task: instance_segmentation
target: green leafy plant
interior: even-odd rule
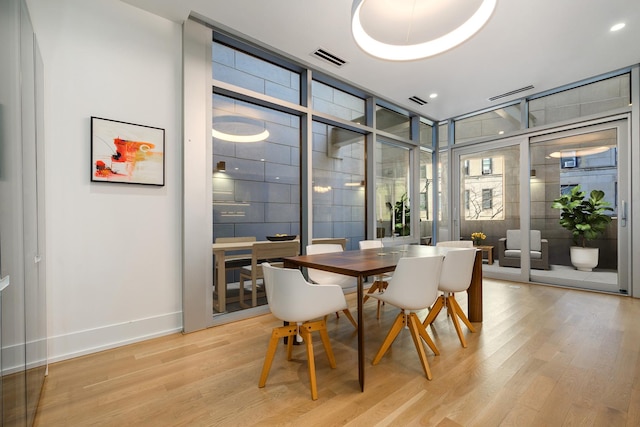
[[[393,208],[393,212],[395,224],[395,228],[394,232],[401,236],[406,236],[410,235],[410,210],[408,198],[407,193],[404,193],[399,200],[395,202],[395,206]],[[387,202],[387,208],[392,209],[391,204]],[[403,212],[404,214],[404,226],[403,223]]]
[[[604,233],[608,225],[611,221],[611,217],[605,213],[612,210],[609,203],[604,200],[605,193],[600,190],[592,190],[588,198],[585,192],[581,190],[580,186],[576,186],[568,193],[553,201],[552,208],[561,210],[560,225],[566,229],[572,232],[574,244],[585,247],[588,240],[596,239],[598,235]]]

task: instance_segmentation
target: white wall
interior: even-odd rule
[[[45,75],[46,208],[48,329],[50,361],[56,361],[182,330],[181,272],[181,98],[181,26],[116,0],[27,0],[44,61]],[[90,182],[90,116],[165,128],[165,187]]]

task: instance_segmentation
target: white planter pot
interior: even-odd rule
[[[590,271],[598,265],[599,252],[599,248],[587,248],[572,246],[570,249],[570,255],[572,264],[575,266],[577,270],[584,271]]]

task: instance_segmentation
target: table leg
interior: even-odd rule
[[[468,317],[471,322],[483,322],[482,289],[482,267],[483,261],[482,250],[477,250],[472,274],[471,283],[468,289]]]
[[[357,330],[358,334],[358,374],[361,391],[364,391],[364,382],[365,378],[364,369],[364,342],[363,319],[363,277],[358,275],[357,288],[357,320],[358,326]]]

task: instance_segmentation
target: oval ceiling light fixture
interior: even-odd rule
[[[625,27],[625,23],[620,23],[613,25],[610,29],[611,33],[612,32],[618,31]]]
[[[254,119],[238,116],[218,116],[214,118],[214,126],[212,129],[212,137],[231,142],[243,143],[247,143],[263,141],[269,137],[269,133],[259,121]]]
[[[361,16],[361,10],[365,0],[354,0],[352,11],[352,33],[357,44],[366,52],[381,59],[396,61],[409,61],[429,57],[446,51],[462,43],[471,37],[483,27],[492,15],[498,0],[483,0],[474,14],[458,27],[439,37],[421,43],[411,44],[390,44],[382,42],[369,35],[362,25]],[[414,22],[405,22],[410,32]],[[415,9],[415,1],[421,1],[415,0],[413,9]],[[416,27],[422,26],[418,24]]]

